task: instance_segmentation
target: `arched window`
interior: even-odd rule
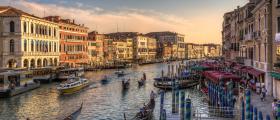
[[[27,40],[24,40],[24,51],[27,51]]]
[[[24,33],[28,32],[27,31],[27,24],[28,23],[24,22],[24,27],[23,25],[24,29]]]
[[[48,52],[48,42],[46,42],[45,45],[45,52]]]
[[[54,52],[58,52],[56,50],[56,43],[54,43]]]
[[[36,31],[35,29],[37,35],[39,32],[38,24],[35,24],[35,27]]]
[[[43,50],[43,43],[44,42],[40,41],[40,50],[38,51],[42,52]]]
[[[51,36],[51,27],[49,27],[49,36]]]
[[[34,27],[32,23],[31,24],[31,33],[34,33]]]
[[[37,39],[36,44],[36,50],[38,53],[39,49],[39,41]]]
[[[53,47],[50,45],[52,45],[50,41],[49,44],[49,52],[52,52],[51,48]]]
[[[32,39],[31,44],[31,50],[33,53],[34,49],[34,41]]]
[[[14,48],[15,47],[14,44],[14,40],[12,40],[14,39],[10,40],[10,52],[14,52],[15,51]]]
[[[10,32],[15,32],[15,25],[14,21],[11,21],[10,24]]]
[[[56,37],[56,28],[54,28],[54,37]]]

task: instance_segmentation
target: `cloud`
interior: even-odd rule
[[[50,15],[57,15],[61,16],[65,18],[75,19],[75,21],[88,27],[92,30],[97,30],[102,33],[116,32],[118,27],[118,31],[129,31],[140,32],[145,33],[155,31],[172,31],[181,33],[186,35],[186,39],[190,42],[202,43],[207,42],[206,39],[218,39],[220,32],[219,28],[214,28],[213,24],[207,24],[205,19],[197,18],[188,19],[172,15],[166,14],[152,10],[146,10],[126,8],[121,8],[115,11],[108,11],[103,9],[99,7],[94,7],[91,9],[81,9],[84,5],[78,2],[76,3],[78,7],[69,7],[61,5],[51,4],[44,4],[22,0],[17,2],[13,6],[24,11],[28,12],[37,16],[42,17]],[[214,18],[206,14],[202,17]],[[217,29],[218,33],[213,33],[213,29]],[[220,41],[218,40],[212,42],[218,43]],[[202,22],[204,23],[198,23],[198,21]],[[212,22],[216,24],[216,22]]]

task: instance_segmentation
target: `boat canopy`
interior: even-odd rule
[[[224,83],[228,81],[232,81],[230,80],[238,82],[242,79],[238,76],[228,72],[214,71],[206,71],[202,74],[204,74],[204,76],[213,82],[217,84],[221,81],[225,82]]]

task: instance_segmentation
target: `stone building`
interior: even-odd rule
[[[133,42],[131,38],[124,38],[120,39],[114,39],[113,42],[113,57],[114,63],[121,63],[132,62],[133,58]]]
[[[273,61],[276,61],[276,57],[273,58],[273,56],[277,56],[276,53],[277,44],[275,44],[275,38],[277,38],[277,15],[279,14],[277,6],[277,0],[249,0],[249,2],[245,5],[236,9],[229,14],[234,17],[228,17],[230,18],[225,17],[224,21],[223,30],[223,50],[230,44],[234,41],[239,44],[238,55],[230,53],[231,58],[230,56],[229,60],[235,61],[255,69],[249,70],[247,75],[256,82],[260,82],[265,86],[268,91],[268,95],[273,93],[273,84],[271,74],[272,69],[273,71]],[[232,28],[228,29],[225,25],[231,25]],[[232,37],[225,37],[228,35],[225,33],[230,33]],[[224,51],[223,55],[228,56]],[[225,15],[226,17],[229,13],[226,13]]]
[[[148,58],[148,37],[142,35],[138,35],[134,37],[133,40],[133,50],[134,48],[133,53],[134,53],[133,55],[134,61],[143,62],[147,60]]]
[[[59,27],[60,50],[60,64],[64,66],[75,67],[87,65],[89,61],[88,56],[88,51],[87,53],[88,47],[87,43],[88,44],[87,40],[88,36],[88,28],[83,25],[78,24],[73,20],[67,19],[63,19],[59,16],[49,16],[44,19],[54,22],[58,23]]]
[[[8,7],[2,6],[0,9],[0,43],[1,47],[0,48],[0,67],[5,68],[34,68],[50,66],[57,66],[59,63],[59,44],[60,46],[59,39],[59,27],[57,23],[51,22],[17,9],[12,7]]]
[[[204,46],[199,44],[190,43],[186,43],[185,46],[186,55],[185,53],[186,59],[198,59],[203,58],[205,57],[204,52]]]
[[[96,65],[102,65],[104,62],[104,42],[105,36],[104,34],[100,34],[96,31],[91,31],[93,32],[88,33],[88,42],[89,42],[88,46],[89,60],[91,64]]]
[[[204,52],[205,53],[203,53],[205,57],[210,57],[208,58],[216,57],[220,57],[221,55],[221,46],[218,44],[203,44],[201,45],[205,48],[203,48]]]
[[[148,41],[147,39],[148,53],[147,61],[152,61],[156,60],[156,54],[157,44],[156,46],[157,43],[155,38],[147,37]]]
[[[185,55],[185,44],[184,37],[186,37],[182,34],[166,31],[168,32],[151,32],[146,34],[147,36],[155,38],[157,41],[157,58],[162,59],[163,57],[163,47],[167,45],[168,44],[174,44],[174,46],[172,46],[172,58],[175,59],[179,58],[180,59],[184,59]]]

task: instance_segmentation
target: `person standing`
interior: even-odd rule
[[[276,114],[277,110],[277,106],[276,105],[277,99],[274,99],[272,103],[272,110],[273,116],[276,120],[277,119],[277,115]]]
[[[266,90],[265,86],[263,86],[261,94],[261,101],[264,101],[265,99],[267,90]]]

